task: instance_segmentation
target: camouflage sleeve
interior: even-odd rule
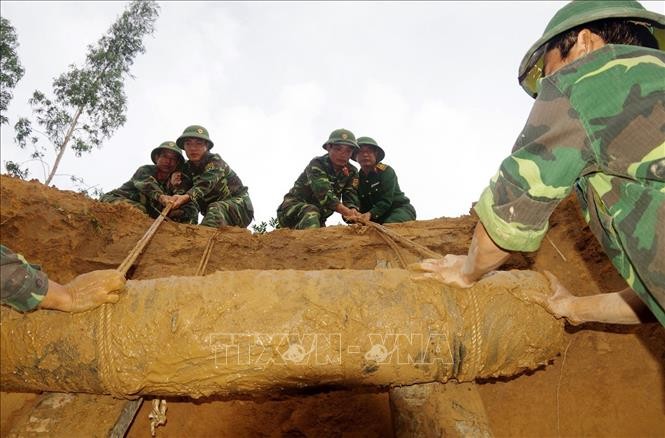
[[[392,208],[395,190],[397,186],[397,178],[393,168],[387,165],[385,169],[381,174],[381,192],[376,195],[378,199],[374,204],[370,210],[372,220],[373,219],[378,219],[387,213]]]
[[[313,161],[305,170],[305,174],[313,196],[318,202],[319,206],[334,211],[341,200],[335,195],[329,176],[323,167],[317,161]]]
[[[503,249],[515,251],[534,251],[538,249],[547,230],[549,217],[559,202],[569,194],[573,185],[591,158],[589,142],[584,128],[571,106],[567,97],[545,78],[541,92],[532,109],[526,125],[518,139],[511,155],[503,161],[497,174],[493,177],[474,208],[494,242]]]
[[[359,177],[357,171],[354,169],[353,173],[350,174],[350,177],[342,192],[343,203],[346,207],[351,208],[358,210],[360,209],[360,203],[357,189],[359,185]]]
[[[27,263],[23,257],[15,253],[3,245],[0,245],[0,295],[2,304],[6,304],[20,311],[27,311],[35,309],[41,302],[46,294],[48,289],[48,279],[45,273],[33,266]]]
[[[227,164],[220,159],[215,159],[206,164],[203,172],[199,175],[195,175],[193,181],[193,187],[186,192],[194,202],[198,202],[209,197],[215,189],[219,186],[221,181],[227,176],[229,168]]]
[[[158,201],[160,196],[164,194],[164,192],[161,186],[154,176],[154,166],[147,165],[139,168],[132,177],[132,181],[137,189],[148,198],[153,201]]]
[[[233,196],[234,197],[246,195],[248,192],[248,187],[244,186],[241,180],[237,174],[227,165],[228,171],[227,180],[227,184],[229,192],[229,196]]]

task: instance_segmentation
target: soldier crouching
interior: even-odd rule
[[[278,207],[277,216],[280,227],[286,228],[301,229],[325,227],[326,219],[335,212],[340,213],[347,220],[351,220],[359,215],[357,190],[358,184],[358,171],[348,161],[354,151],[358,147],[353,133],[344,129],[338,129],[331,133],[328,140],[322,147],[329,153],[313,159],[298,178],[293,187],[284,197],[282,204]]]
[[[243,185],[239,177],[219,155],[210,153],[214,143],[210,140],[208,132],[203,126],[193,125],[186,128],[183,133],[176,141],[178,147],[185,150],[188,160],[183,167],[185,175],[192,179],[193,185],[186,193],[175,197],[174,207],[190,201],[196,203],[204,217],[201,225],[212,227],[229,226],[247,227],[253,219],[254,214],[252,204],[247,187]]]
[[[154,165],[146,165],[139,167],[130,180],[125,183],[119,188],[106,193],[100,198],[100,202],[113,203],[122,203],[131,205],[153,218],[157,218],[163,209],[170,200],[172,195],[184,194],[192,185],[191,181],[181,170],[184,160],[181,152],[172,141],[166,141],[152,151],[151,156]],[[196,224],[198,217],[198,211],[194,203],[188,202],[177,208],[173,208],[168,216],[173,220],[178,222]]]

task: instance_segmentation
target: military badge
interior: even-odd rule
[[[348,136],[348,134],[347,133],[343,133],[342,132],[341,137],[343,140],[347,140]]]
[[[382,163],[378,163],[375,167],[376,167],[376,169],[380,171],[384,171],[385,170],[387,166],[386,165]]]
[[[352,187],[356,189],[357,189],[359,185],[359,179],[357,178],[353,178],[352,183]]]
[[[199,134],[203,134],[203,129],[199,128],[197,128],[197,133]]]
[[[215,169],[215,167],[216,167],[214,162],[210,162],[212,163],[208,163],[205,167],[204,170],[207,171]]]

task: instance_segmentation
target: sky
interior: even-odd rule
[[[127,181],[139,166],[150,163],[150,151],[166,140],[175,141],[187,125],[205,125],[215,145],[212,152],[219,153],[249,188],[257,223],[275,216],[278,205],[311,159],[326,152],[321,148],[332,130],[345,127],[358,136],[372,136],[386,152],[385,163],[395,168],[400,186],[416,208],[418,220],[466,215],[510,151],[529,114],[533,100],[518,86],[517,69],[527,49],[541,36],[548,21],[565,2],[482,2],[173,2],[161,2],[155,33],[145,38],[146,53],[137,56],[126,84],[127,122],[97,150],[78,158],[68,149],[51,184],[63,190],[76,190],[68,175],[84,178],[86,185],[108,192]],[[27,101],[36,89],[51,95],[51,82],[72,64],[82,66],[88,45],[96,43],[125,8],[127,2],[3,2],[0,15],[10,20],[17,32],[19,57],[26,73],[15,89],[6,115],[11,123],[0,127],[2,172],[7,159],[26,165],[33,179],[46,180],[42,164],[28,161],[30,150],[21,151],[13,141],[13,124],[22,116],[32,115]],[[664,2],[640,2],[648,9],[665,14]],[[327,224],[341,223],[340,216],[334,213]],[[54,162],[55,154],[49,146],[48,165]]]

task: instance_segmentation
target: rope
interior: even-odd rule
[[[470,353],[471,360],[468,372],[470,376],[476,376],[480,368],[482,344],[482,336],[480,330],[480,311],[475,291],[469,291],[473,308],[473,320],[471,340],[471,355]]]
[[[214,244],[214,241],[220,232],[219,227],[210,238],[209,238],[196,272],[195,275],[198,276],[203,276],[205,272],[210,256],[212,248]]]
[[[160,215],[153,223],[121,264],[117,269],[120,272],[124,275],[126,275],[129,269],[141,253],[147,244],[151,239],[157,230],[159,226],[164,220],[174,204],[169,202],[163,210]]]
[[[407,264],[402,254],[400,249],[391,237],[381,233],[379,233],[379,236],[392,248],[396,255],[399,261],[402,268],[406,270]]]
[[[122,382],[117,375],[113,362],[114,357],[111,344],[111,328],[112,304],[103,304],[99,313],[98,336],[97,351],[99,360],[98,363],[99,371],[102,383],[106,390],[113,396],[117,398],[128,398],[122,388]],[[159,226],[164,220],[174,204],[168,203],[159,216],[148,229],[144,235],[137,243],[120,265],[118,266],[117,271],[126,276],[129,269],[155,234]]]
[[[167,420],[166,415],[167,407],[167,403],[165,399],[152,399],[152,409],[148,417],[150,421],[150,428],[151,436],[154,437],[156,436],[156,427],[161,425],[165,425]]]
[[[399,249],[396,244],[397,241],[406,247],[420,253],[423,257],[441,259],[441,255],[420,244],[416,243],[377,223],[359,217],[356,221],[377,231],[384,240],[395,252],[404,269],[407,265]]]

